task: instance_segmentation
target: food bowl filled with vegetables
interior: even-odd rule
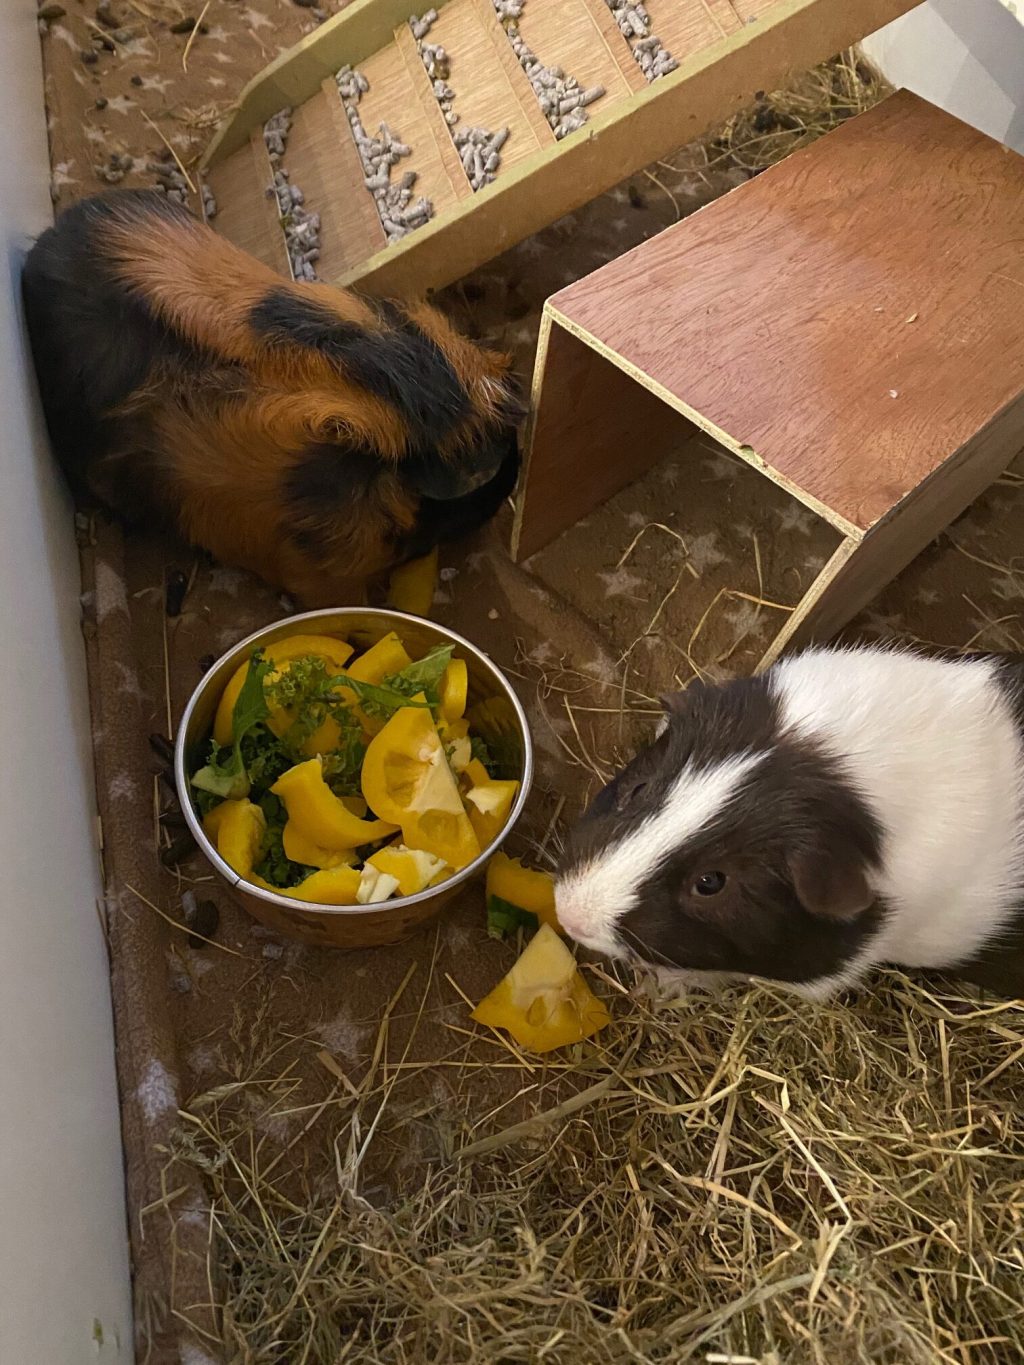
[[[190,701],[178,729],[174,773],[183,810],[201,849],[249,912],[266,925],[307,943],[348,948],[398,942],[483,869],[522,812],[532,779],[532,747],[523,708],[502,672],[469,641],[424,619],[389,610],[341,608],[291,617],[255,633],[228,652],[208,671]]]

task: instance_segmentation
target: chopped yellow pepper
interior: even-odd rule
[[[525,868],[519,860],[498,851],[489,861],[486,879],[486,890],[489,916],[503,904],[534,915],[540,923],[560,933],[564,932],[558,922],[555,908],[554,881],[550,874],[544,871]]]
[[[457,722],[464,716],[468,693],[468,669],[465,660],[453,658],[447,666],[442,677],[440,687],[440,709],[443,720],[450,724]]]
[[[445,862],[428,851],[409,848],[400,844],[392,844],[380,850],[366,860],[381,873],[394,877],[397,881],[399,891],[402,896],[415,895],[429,886],[446,866]]]
[[[458,871],[466,867],[481,855],[480,843],[465,811],[457,813],[435,810],[429,810],[418,815],[412,815],[402,827],[404,842],[411,848],[430,852]]]
[[[492,843],[507,823],[512,807],[519,790],[519,782],[510,780],[488,780],[473,785],[465,795],[469,817],[482,848]]]
[[[344,865],[352,865],[355,861],[355,849],[329,849],[321,846],[300,831],[296,826],[294,821],[289,819],[285,824],[282,843],[285,855],[289,860],[304,866],[325,870]]]
[[[346,672],[357,681],[379,685],[389,676],[400,672],[411,664],[411,658],[396,634],[390,631],[355,660]],[[366,736],[370,737],[379,732],[383,725],[383,720],[370,716],[359,706],[354,692],[339,688],[339,694],[348,698],[354,712],[361,722]],[[335,737],[334,746],[339,741]],[[320,751],[328,753],[328,748]]]
[[[396,634],[391,631],[354,661],[347,671],[355,680],[373,684],[380,684],[385,677],[400,672],[411,664],[412,660]]]
[[[398,826],[379,820],[359,820],[330,789],[323,777],[321,759],[317,757],[290,768],[273,785],[270,790],[280,797],[289,813],[286,828],[294,823],[296,832],[323,849],[350,849],[378,841],[396,832]]]
[[[486,784],[492,780],[484,764],[479,759],[471,759],[464,769],[464,775],[469,781],[472,786],[478,786]]]
[[[370,808],[381,818],[400,824],[406,846],[431,852],[457,870],[471,863],[480,853],[480,845],[471,825],[429,709],[408,707],[398,710],[368,746],[361,771],[362,791]]]
[[[438,552],[436,548],[424,556],[407,562],[392,570],[389,586],[389,601],[396,610],[423,617],[429,616],[438,580]]]
[[[363,763],[361,775],[362,792],[369,806],[379,817],[399,823],[410,813],[433,809],[442,809],[457,812],[463,809],[454,779],[445,760],[443,747],[429,710],[422,707],[403,707],[394,714],[368,747]]]
[[[249,878],[258,886],[288,898],[323,905],[355,905],[362,880],[360,871],[354,867],[340,866],[331,869],[318,871],[307,877],[295,887],[284,889],[273,886],[258,877]]]
[[[266,833],[266,822],[262,809],[245,799],[224,801],[208,813],[204,820],[204,830],[209,838],[215,841],[219,855],[240,877],[250,879],[254,865],[258,860]]]
[[[464,719],[458,719],[452,722],[442,722],[439,728],[439,732],[445,744],[449,745],[469,737],[469,721]]]
[[[549,925],[543,924],[507,975],[471,1014],[475,1021],[496,1029],[504,1029],[525,1049],[538,1053],[544,1053],[582,1040],[595,1034],[611,1021],[605,1005],[594,996],[578,970],[572,954]]]
[[[326,664],[340,672],[353,653],[352,647],[342,640],[325,635],[301,635],[287,636],[264,647],[264,656],[276,666],[269,679],[279,674],[287,664],[298,659],[312,656],[323,659]],[[213,728],[213,736],[217,743],[226,746],[232,742],[232,717],[234,707],[248,671],[249,663],[248,658],[231,677],[218,705]],[[279,710],[268,716],[268,725],[277,735],[284,735],[292,719]]]
[[[391,874],[382,872],[375,866],[368,862],[362,869],[360,886],[357,895],[357,902],[364,905],[386,901],[399,887],[398,879]]]

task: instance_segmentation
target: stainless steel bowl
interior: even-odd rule
[[[532,744],[524,711],[511,685],[491,660],[468,640],[429,621],[395,611],[360,608],[338,608],[293,616],[256,632],[224,654],[206,674],[189,701],[179,725],[175,749],[175,778],[182,810],[200,849],[240,902],[258,920],[282,934],[309,944],[350,948],[382,945],[400,941],[422,922],[432,917],[464,884],[481,873],[490,855],[499,847],[523,811],[534,773]],[[345,639],[358,650],[365,649],[393,630],[415,658],[440,644],[454,644],[454,656],[466,660],[470,704],[492,696],[506,697],[515,715],[520,745],[519,792],[508,822],[499,835],[471,864],[438,887],[416,895],[363,906],[327,906],[297,901],[247,883],[225,862],[205,834],[192,800],[189,777],[204,761],[218,702],[230,677],[257,647],[295,633],[323,634]]]

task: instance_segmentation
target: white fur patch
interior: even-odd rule
[[[624,914],[638,905],[640,888],[674,852],[709,823],[726,807],[764,755],[750,753],[733,756],[714,767],[701,769],[685,767],[667,793],[659,809],[619,841],[559,879],[556,885],[556,913],[563,928],[582,945],[610,956],[621,956],[625,947],[616,927]]]
[[[840,972],[807,985],[802,992],[819,998],[858,979],[871,967],[888,961],[911,967],[946,967],[971,958],[1010,918],[1024,883],[1024,767],[1021,739],[992,660],[941,661],[883,649],[844,651],[814,651],[780,662],[771,674],[783,728],[818,742],[835,760],[883,827],[882,864],[873,888],[892,909],[879,934]]]

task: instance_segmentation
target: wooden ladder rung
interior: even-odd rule
[[[543,148],[556,142],[554,133],[541,109],[534,91],[510,43],[507,35],[490,0],[472,0],[499,62],[506,76],[510,90],[522,110],[536,137],[538,147]]]
[[[462,200],[472,195],[473,191],[440,106],[433,93],[432,82],[417,50],[416,41],[407,23],[395,29],[395,41],[404,61],[425,119],[456,198]]]
[[[632,92],[638,92],[648,87],[648,81],[632,52],[629,42],[621,32],[610,10],[603,0],[580,0],[590,14],[609,54]]]

